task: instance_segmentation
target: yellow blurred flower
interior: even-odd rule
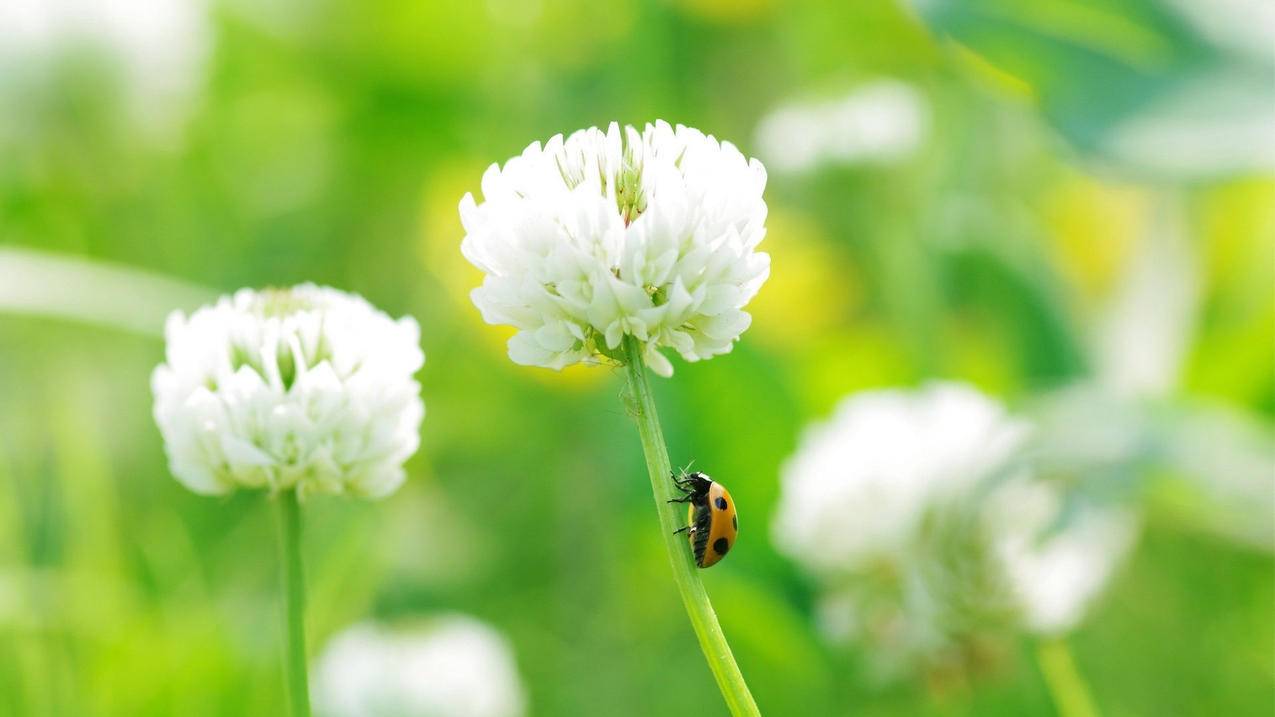
[[[1060,183],[1046,199],[1044,217],[1060,270],[1069,283],[1078,289],[1082,298],[1090,302],[1104,298],[1114,287],[1139,238],[1145,234],[1149,204],[1146,192],[1132,187],[1106,184],[1079,174],[1073,174]]]
[[[1225,395],[1237,400],[1252,400],[1270,392],[1270,368],[1275,355],[1275,299],[1270,288],[1275,285],[1275,180],[1265,178],[1235,182],[1208,193],[1200,204],[1203,257],[1203,301],[1213,319],[1201,326],[1188,361],[1186,380],[1191,388]]]
[[[849,322],[853,308],[859,304],[861,286],[848,259],[838,255],[817,224],[807,216],[781,207],[773,207],[769,213],[766,245],[775,268],[765,290],[749,306],[754,319],[753,326],[758,339],[778,348],[801,345]]]

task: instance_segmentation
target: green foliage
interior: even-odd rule
[[[1077,663],[1105,714],[1264,714],[1275,697],[1271,551],[1269,501],[1210,493],[1210,469],[1266,461],[1275,409],[1275,306],[1270,299],[1275,179],[1250,163],[1211,155],[1196,165],[1156,166],[1110,137],[1163,99],[1226,77],[1194,128],[1249,115],[1243,89],[1267,79],[1251,105],[1269,104],[1269,70],[1259,59],[1212,45],[1165,3],[926,1],[917,18],[891,2],[470,2],[346,2],[285,4],[287,13],[237,1],[213,4],[205,75],[176,132],[156,135],[126,118],[117,73],[80,57],[31,82],[0,82],[0,247],[33,249],[140,268],[219,291],[313,280],[360,293],[390,314],[417,316],[428,361],[420,375],[428,413],[405,488],[381,503],[316,498],[304,507],[310,645],[359,619],[463,611],[492,623],[511,639],[535,715],[720,714],[721,704],[668,574],[637,436],[621,396],[623,372],[610,366],[554,372],[515,366],[504,356],[505,333],[483,324],[465,294],[478,280],[459,256],[459,197],[478,188],[483,168],[555,133],[610,121],[679,120],[736,142],[750,155],[758,119],[790,97],[887,75],[914,84],[929,102],[930,134],[915,156],[889,166],[839,166],[770,178],[772,278],[754,304],[756,320],[733,353],[690,366],[654,386],[674,465],[694,464],[725,482],[739,502],[741,534],[731,557],[702,576],[764,715],[1047,714],[1052,707],[1028,645],[1006,639],[998,671],[966,680],[875,682],[862,648],[825,641],[817,625],[815,586],[770,545],[778,475],[801,430],[851,390],[943,377],[968,381],[1018,407],[1049,399],[1049,390],[1101,374],[1092,344],[1147,229],[1159,187],[1182,178],[1199,294],[1177,380],[1133,412],[1160,427],[1157,450],[1078,468],[1077,484],[1117,474],[1128,484],[1102,493],[1144,512],[1142,545],[1073,641]],[[263,496],[195,497],[172,480],[150,412],[149,373],[164,354],[159,340],[98,325],[0,312],[0,714],[62,717],[279,715],[285,701],[277,635],[275,547]],[[1218,424],[1229,462],[1172,452],[1176,435],[1213,436],[1186,419],[1204,404],[1233,417]],[[1055,131],[1086,156],[1116,161],[1118,180],[1078,163]],[[1100,409],[1083,418],[1101,434],[1113,415]],[[83,300],[120,305],[130,291]]]
[[[1044,114],[1080,151],[1154,181],[1176,178],[1214,177],[1254,167],[1255,154],[1270,159],[1270,138],[1252,132],[1275,117],[1275,54],[1269,53],[1269,29],[1252,16],[1259,6],[1236,3],[1194,8],[1162,0],[1044,0],[1027,6],[1007,0],[918,0],[921,14],[935,30],[970,47],[1003,71],[1024,82],[1034,91]],[[1158,135],[1158,146],[1146,139]]]

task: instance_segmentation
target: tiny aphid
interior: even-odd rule
[[[673,474],[672,479],[683,495],[670,501],[689,503],[688,525],[676,532],[687,532],[696,565],[701,568],[711,567],[721,560],[732,548],[738,532],[737,514],[733,499],[725,487],[702,472],[684,473],[680,476]]]

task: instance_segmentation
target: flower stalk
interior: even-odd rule
[[[300,541],[301,527],[299,498],[295,489],[288,489],[274,496],[283,592],[281,615],[285,640],[284,669],[291,715],[295,717],[310,717],[310,708],[304,622],[305,603],[303,566]]]
[[[1061,717],[1101,717],[1090,691],[1076,665],[1068,644],[1063,637],[1045,639],[1037,644],[1036,657],[1052,698]]]
[[[685,538],[673,532],[684,526],[685,510],[679,511],[680,504],[669,503],[675,497],[671,474],[672,468],[660,426],[653,395],[648,384],[641,343],[631,335],[624,338],[628,384],[632,398],[632,409],[637,423],[654,495],[662,535],[680,595],[709,666],[732,715],[759,716],[760,712],[736,663],[708,596],[698,574]]]

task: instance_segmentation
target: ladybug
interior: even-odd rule
[[[687,532],[697,566],[701,568],[711,567],[721,560],[732,548],[738,532],[738,521],[733,499],[725,487],[699,471],[671,477],[683,495],[668,502],[689,503],[688,517],[689,525],[675,532]]]

